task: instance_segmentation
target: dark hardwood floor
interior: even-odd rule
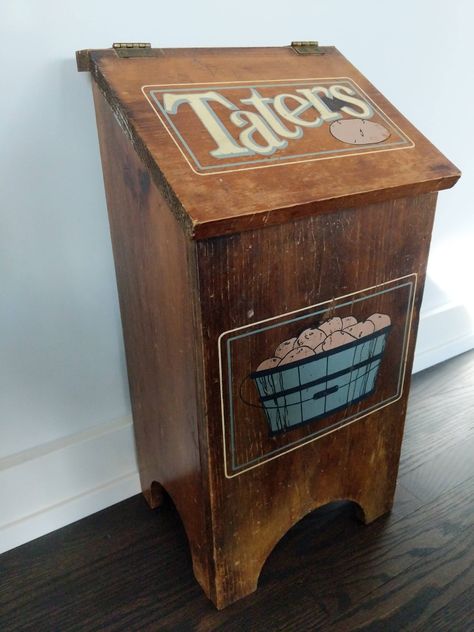
[[[415,376],[413,381],[395,505],[391,514],[366,527],[354,519],[354,507],[349,503],[337,503],[319,509],[300,521],[283,539],[270,556],[262,572],[257,593],[218,613],[194,581],[186,538],[179,519],[171,503],[151,512],[139,495],[0,556],[0,632],[92,630],[143,631],[303,631],[310,630],[390,632],[421,631],[474,632],[474,352],[470,352]]]

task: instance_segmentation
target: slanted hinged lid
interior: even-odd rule
[[[460,172],[419,132],[333,47],[319,47],[316,42],[295,42],[292,46],[277,48],[181,49],[156,49],[144,44],[122,44],[111,49],[78,51],[79,70],[89,70],[156,182],[161,187],[184,226],[196,238],[216,236],[288,221],[323,211],[338,209],[448,188],[458,180]]]

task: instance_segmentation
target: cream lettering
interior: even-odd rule
[[[316,85],[296,89],[292,92],[283,92],[272,97],[262,95],[255,87],[249,87],[249,96],[239,99],[239,106],[221,94],[218,89],[201,92],[177,93],[163,93],[162,105],[166,113],[173,116],[177,115],[180,107],[187,103],[216,145],[209,153],[214,157],[221,159],[259,155],[269,156],[288,146],[288,141],[296,141],[302,137],[305,131],[331,123],[346,116],[361,119],[368,119],[373,117],[375,109],[354,90],[346,85],[336,84],[327,86]],[[240,109],[240,105],[249,106],[254,109]]]
[[[344,106],[340,109],[351,116],[364,119],[372,118],[374,112],[373,108],[366,102],[359,98],[352,96],[356,94],[355,91],[348,87],[339,85],[334,85],[329,88],[329,91],[333,97],[337,98],[343,101],[357,106],[361,111],[354,110],[352,107]]]
[[[175,114],[181,104],[188,103],[205,127],[217,145],[217,149],[210,151],[211,155],[218,158],[222,158],[251,155],[254,154],[250,150],[239,145],[228,131],[222,122],[217,116],[209,105],[209,100],[220,104],[231,110],[239,109],[230,101],[215,91],[210,91],[204,93],[174,94],[166,93],[163,97],[163,103],[166,113]]]
[[[251,124],[240,133],[239,138],[243,145],[251,151],[265,156],[273,154],[276,150],[287,146],[287,141],[279,139],[265,122],[262,117],[255,113],[247,111],[236,111],[231,114],[230,120],[239,127],[244,127],[246,124],[245,118]],[[262,145],[255,140],[255,134],[259,134],[266,143]]]
[[[319,127],[323,122],[320,116],[312,121],[307,121],[299,117],[309,109],[313,107],[309,101],[297,95],[284,93],[276,96],[274,100],[275,109],[278,113],[289,121],[304,127]],[[292,100],[299,104],[292,109],[288,106],[287,101]]]
[[[292,131],[287,128],[282,122],[280,118],[274,113],[269,104],[273,104],[274,99],[269,97],[262,97],[255,88],[251,88],[251,98],[241,99],[241,103],[248,105],[253,105],[257,111],[265,120],[276,133],[285,138],[295,139],[301,137],[303,133],[301,128],[297,127]]]
[[[327,122],[336,120],[343,117],[341,113],[331,110],[326,104],[318,95],[318,93],[322,93],[327,97],[331,99],[334,97],[326,87],[318,86],[311,89],[300,89],[296,91],[306,97],[308,101],[320,114],[323,121]]]

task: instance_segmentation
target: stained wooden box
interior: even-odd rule
[[[164,49],[122,48],[78,52],[78,69],[91,71],[121,309],[142,488],[151,506],[160,504],[163,487],[176,504],[188,536],[195,575],[208,596],[220,608],[255,590],[262,564],[283,534],[308,511],[338,498],[355,501],[366,524],[390,510],[395,487],[416,334],[437,191],[454,185],[460,174],[333,46],[303,54],[293,47],[234,49]]]

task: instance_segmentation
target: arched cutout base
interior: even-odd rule
[[[167,496],[171,499],[179,515],[188,539],[195,577],[207,596],[217,608],[221,609],[250,594],[256,590],[261,573],[271,553],[287,532],[312,512],[333,503],[347,501],[353,504],[352,516],[367,525],[390,510],[393,498],[391,494],[378,496],[368,495],[363,498],[326,498],[321,502],[314,499],[302,507],[297,515],[294,506],[292,512],[282,510],[282,505],[274,504],[274,513],[260,517],[258,530],[255,522],[244,520],[231,532],[222,537],[220,547],[215,548],[206,531],[196,531],[192,512],[190,513],[186,498],[179,496],[175,498],[158,481],[154,481],[143,492],[151,508],[159,507]]]
[[[221,577],[216,576],[216,596],[212,598],[216,606],[220,609],[256,591],[261,573],[272,552],[285,535],[302,520],[310,514],[323,507],[341,501],[347,501],[353,505],[352,517],[367,524],[387,513],[391,507],[391,502],[385,502],[377,508],[369,502],[364,504],[361,500],[339,498],[330,500],[302,512],[300,516],[292,519],[288,516],[287,520],[278,522],[278,529],[274,522],[271,530],[266,530],[267,538],[260,537],[258,544],[254,543],[252,547],[252,555],[247,556],[247,562],[243,569],[238,558],[233,559],[229,554],[219,567],[225,569]],[[225,587],[232,584],[232,591],[227,591]],[[238,570],[233,572],[234,567]]]

